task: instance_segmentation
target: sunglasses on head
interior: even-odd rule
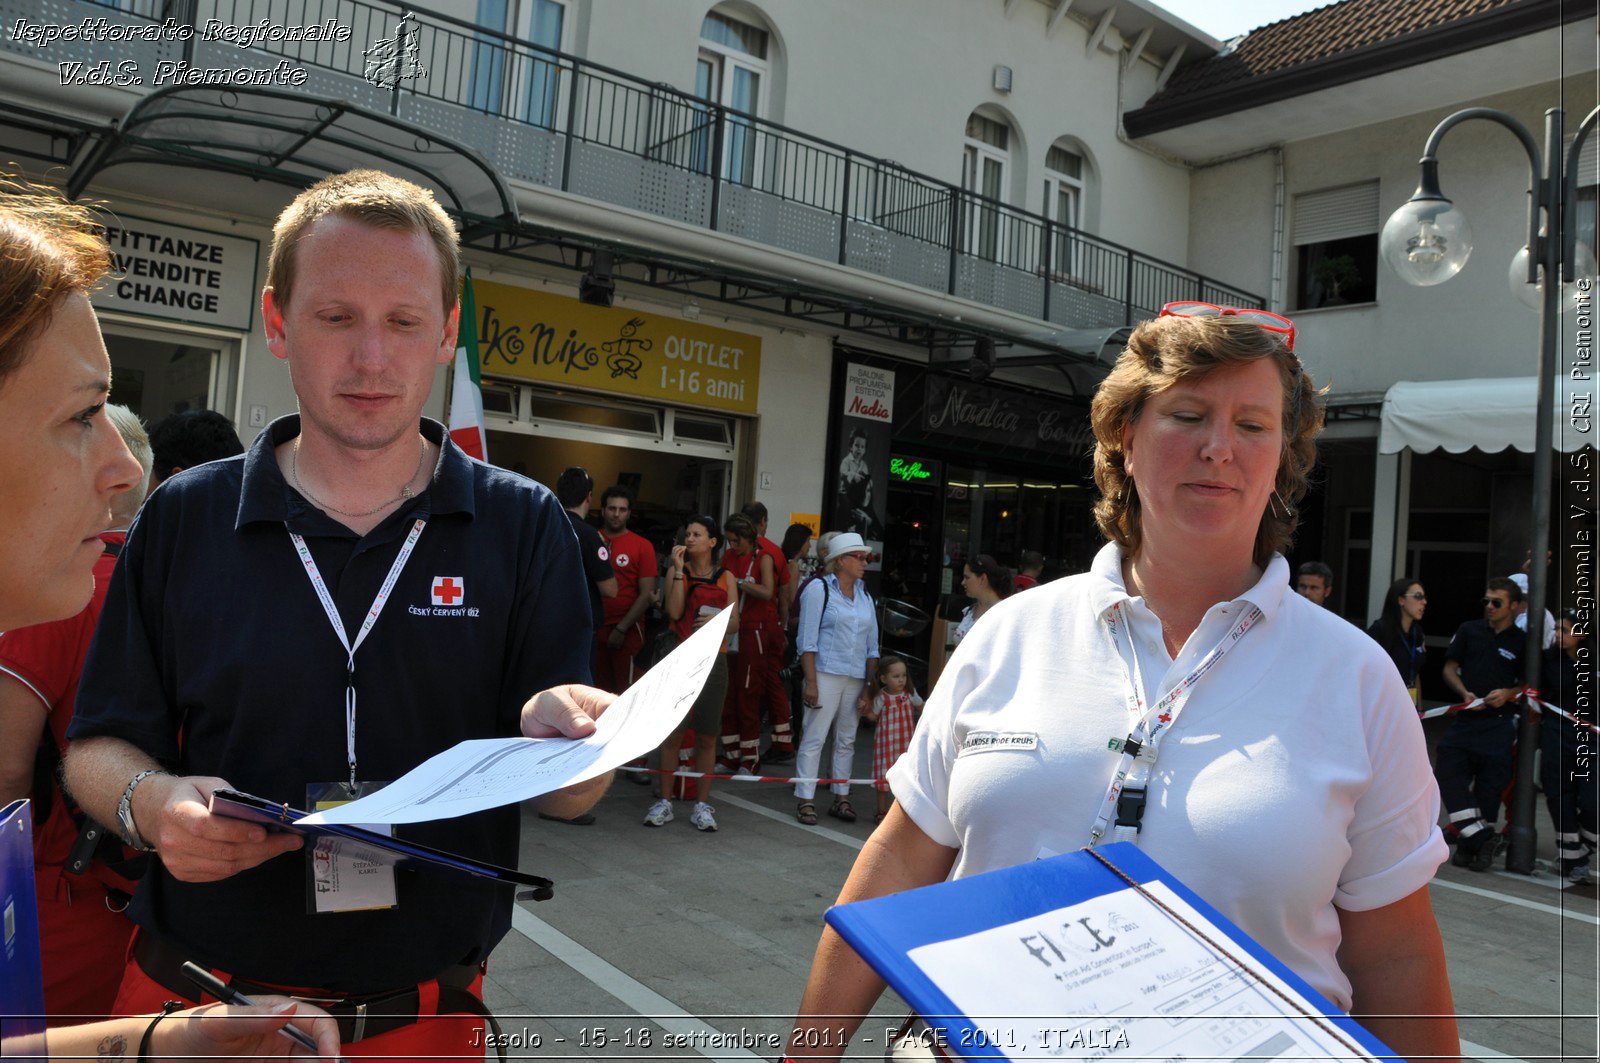
[[[1504,599],[1496,597],[1483,597],[1482,604],[1497,609],[1503,607],[1505,603]]]
[[[1277,314],[1259,309],[1223,307],[1208,303],[1195,301],[1167,303],[1160,311],[1158,317],[1178,317],[1193,318],[1216,317],[1236,317],[1283,336],[1288,350],[1294,351],[1296,330],[1292,320]]]

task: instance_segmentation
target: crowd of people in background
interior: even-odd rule
[[[753,501],[720,524],[711,516],[691,518],[657,574],[657,553],[647,539],[627,529],[633,491],[617,484],[602,495],[604,544],[619,591],[607,598],[605,581],[593,583],[606,616],[597,636],[595,664],[601,686],[619,693],[720,603],[737,601],[740,614],[709,687],[683,725],[694,736],[692,756],[680,732],[661,749],[657,770],[753,776],[765,765],[795,762],[796,780],[849,779],[860,726],[872,728],[872,782],[879,801],[873,819],[882,823],[892,802],[887,773],[909,743],[923,704],[911,661],[880,646],[879,604],[867,587],[871,547],[857,531],[814,533],[809,524],[789,524],[780,544],[766,538],[767,508]],[[1545,658],[1530,669],[1524,661],[1525,575],[1491,579],[1483,597],[1484,615],[1461,623],[1450,642],[1437,680],[1456,701],[1434,744],[1435,768],[1449,819],[1446,832],[1457,866],[1486,871],[1506,848],[1498,817],[1512,775],[1515,723],[1525,688],[1539,689],[1542,704],[1571,705],[1575,687],[1561,677],[1583,643],[1582,627],[1546,614]],[[1540,781],[1556,826],[1561,874],[1576,882],[1586,878],[1596,841],[1597,812],[1586,788],[1562,783],[1561,770],[1595,735],[1561,714],[1546,711]],[[1424,708],[1427,592],[1420,580],[1404,576],[1392,583],[1366,632],[1385,652],[1418,711]],[[1041,583],[1047,560],[1041,551],[1024,549],[1014,569],[983,552],[962,560],[958,594],[942,605],[952,651],[997,603]],[[1302,598],[1331,611],[1335,600],[1335,572],[1327,563],[1312,559],[1295,566],[1291,586]],[[677,791],[699,789],[691,819],[702,831],[717,829],[707,777]],[[819,822],[815,780],[794,783],[797,821],[809,825]],[[663,776],[644,822],[659,827],[672,819],[673,781]],[[846,822],[857,819],[848,782],[828,782],[833,798],[823,811]],[[582,469],[563,472],[576,516],[592,489]],[[669,637],[650,639],[647,628],[657,614],[669,624]]]

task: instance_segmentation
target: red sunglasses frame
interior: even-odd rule
[[[1295,344],[1296,328],[1291,320],[1275,313],[1257,308],[1243,308],[1225,307],[1194,300],[1169,302],[1163,306],[1158,317],[1177,317],[1192,318],[1218,316],[1235,316],[1240,317],[1264,329],[1284,335],[1287,348],[1293,353]],[[1176,308],[1202,307],[1216,313],[1185,313]],[[1267,321],[1255,320],[1256,316],[1271,319]]]

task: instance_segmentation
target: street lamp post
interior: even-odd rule
[[[1387,220],[1380,238],[1380,253],[1403,280],[1425,286],[1441,283],[1460,271],[1471,251],[1471,238],[1462,213],[1439,190],[1437,149],[1445,133],[1462,122],[1476,118],[1497,122],[1516,135],[1529,157],[1530,175],[1527,245],[1513,262],[1512,283],[1539,292],[1540,332],[1533,486],[1533,529],[1527,610],[1527,663],[1535,683],[1542,654],[1542,622],[1547,587],[1553,440],[1552,386],[1556,370],[1556,349],[1562,285],[1573,281],[1575,264],[1584,275],[1593,275],[1593,252],[1579,243],[1569,217],[1577,198],[1577,176],[1582,149],[1600,114],[1600,107],[1584,118],[1567,153],[1562,153],[1563,110],[1546,110],[1543,154],[1528,129],[1509,114],[1490,108],[1468,108],[1446,117],[1430,134],[1421,160],[1419,184],[1414,196]],[[1539,745],[1539,726],[1532,713],[1524,711],[1519,732],[1517,775],[1512,804],[1507,869],[1526,874],[1533,872],[1535,853],[1534,757]]]

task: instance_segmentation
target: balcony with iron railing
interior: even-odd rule
[[[141,71],[184,62],[192,69],[270,69],[285,59],[307,73],[300,90],[393,116],[478,151],[502,176],[704,228],[1071,328],[1110,328],[1148,317],[1173,299],[1264,306],[1261,297],[1113,242],[880,159],[598,64],[437,14],[395,4],[352,0],[0,0],[0,19],[9,30],[20,17],[32,23],[77,24],[90,17],[145,29],[169,19],[200,32],[155,34],[157,40],[31,42],[7,31],[0,50],[52,63],[133,60]],[[338,25],[342,40],[288,41],[267,36],[247,49],[202,32],[211,23],[234,27]],[[386,56],[392,87],[381,87],[371,77],[374,53]]]

